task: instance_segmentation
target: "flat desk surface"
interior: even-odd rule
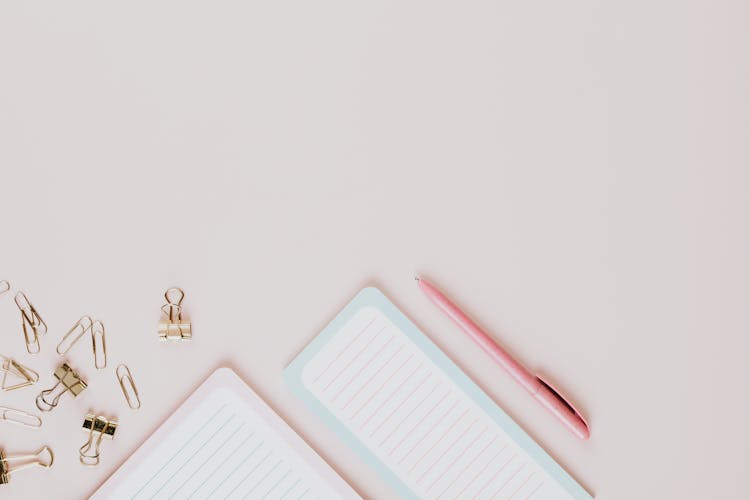
[[[748,11],[745,2],[560,3],[436,2],[156,2],[4,2],[0,7],[0,277],[25,290],[51,328],[39,356],[26,356],[13,297],[0,295],[1,354],[17,356],[42,374],[40,386],[1,396],[4,405],[31,409],[36,392],[51,385],[55,344],[81,314],[91,314],[105,321],[111,366],[105,373],[92,370],[88,341],[69,358],[89,376],[90,387],[78,400],[64,399],[38,432],[0,426],[0,445],[10,454],[50,444],[57,455],[53,470],[20,472],[4,490],[20,498],[80,498],[92,492],[211,371],[221,365],[231,366],[364,495],[386,499],[391,491],[294,398],[282,381],[282,369],[360,287],[373,283],[382,289],[546,449],[599,498],[743,498],[748,467],[750,355],[750,196]],[[432,278],[528,365],[543,372],[576,400],[591,422],[592,440],[579,443],[538,407],[422,296],[411,278],[416,271]],[[193,322],[194,342],[178,346],[155,342],[163,290],[173,284],[186,289],[185,310]],[[117,439],[103,444],[101,467],[86,470],[77,461],[83,415],[90,409],[120,418]],[[127,361],[139,385],[144,407],[136,414],[125,409],[112,369]]]

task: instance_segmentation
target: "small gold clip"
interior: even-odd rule
[[[42,421],[40,417],[25,411],[2,406],[0,406],[0,421],[3,421],[30,428],[40,428],[42,425]]]
[[[124,364],[120,364],[116,369],[116,375],[125,398],[128,405],[131,409],[136,410],[140,409],[141,405],[141,402],[138,391],[131,373],[128,367]]]
[[[10,283],[6,280],[0,280],[0,295],[4,294],[10,290]]]
[[[3,373],[2,381],[0,387],[4,391],[10,391],[33,385],[38,381],[39,377],[38,373],[10,358],[0,354],[0,358],[3,359],[0,369]],[[21,381],[9,386],[8,376],[9,375],[23,381]]]
[[[167,303],[162,306],[162,312],[166,318],[158,323],[158,333],[160,341],[172,340],[173,341],[188,341],[192,339],[191,326],[191,322],[182,320],[182,308],[181,304],[184,298],[185,294],[183,290],[177,287],[172,287],[167,290],[164,295]],[[172,297],[173,293],[177,297]]]
[[[84,431],[89,433],[88,441],[79,449],[79,460],[83,465],[90,466],[95,466],[99,464],[100,460],[100,448],[103,438],[113,439],[118,425],[116,421],[108,419],[102,416],[96,416],[92,414],[86,414],[82,427]]]
[[[87,315],[83,315],[64,336],[57,346],[56,350],[58,354],[63,355],[67,353],[82,337],[88,330],[92,328],[93,322],[92,318]],[[72,336],[73,336],[69,342],[68,338]]]
[[[27,351],[31,354],[35,354],[40,351],[39,334],[47,334],[47,326],[38,313],[24,292],[18,291],[15,296],[15,302],[21,312],[22,326],[26,344]]]
[[[36,405],[42,411],[50,411],[57,406],[62,395],[69,391],[73,397],[77,397],[87,386],[86,382],[65,362],[55,370],[54,375],[58,381],[52,388],[43,391],[36,397]],[[49,402],[47,398],[62,384],[62,388],[54,398]]]
[[[95,369],[104,369],[107,365],[107,351],[106,346],[105,331],[103,323],[97,319],[92,325],[91,330],[92,347]],[[100,339],[98,343],[96,339]]]
[[[37,453],[11,457],[6,457],[5,452],[0,449],[0,484],[8,484],[10,480],[10,475],[21,470],[31,467],[36,466],[44,468],[49,468],[53,465],[54,457],[52,450],[48,446],[44,446]],[[17,461],[27,461],[11,469],[10,463]],[[46,453],[48,457],[45,461],[41,456]]]

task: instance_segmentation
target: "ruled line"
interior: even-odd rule
[[[358,371],[353,375],[349,377],[349,382],[344,384],[337,394],[331,399],[332,403],[339,397],[366,368],[371,364],[373,360],[377,358],[380,354],[393,340],[394,336],[392,335],[368,361],[362,365]]]
[[[459,422],[470,412],[468,408],[444,431],[442,436],[430,446],[424,454],[417,461],[413,463],[409,471],[410,475],[414,469],[416,469],[420,462],[436,448],[448,435]],[[462,433],[465,434],[468,432],[468,428]]]
[[[188,463],[194,459],[198,454],[207,444],[213,440],[213,438],[237,415],[233,414],[200,446],[195,452],[190,455],[187,460],[182,463],[183,464],[176,469],[180,472],[184,467]],[[160,488],[159,487],[150,498],[152,499],[156,497],[162,489],[170,483],[174,477],[174,474],[164,482]]]
[[[375,429],[371,432],[370,437],[373,437],[392,416],[408,401],[411,400],[412,396],[419,390],[430,377],[431,375],[429,372],[424,379],[392,410],[390,414],[381,421]]]
[[[383,365],[383,366],[374,372],[370,377],[358,390],[354,392],[347,402],[341,409],[342,410],[346,409],[352,402],[365,388],[380,373],[401,351],[404,347],[403,343],[398,349]]]
[[[445,467],[442,473],[438,474],[431,484],[428,486],[426,491],[428,491],[436,484],[438,480],[444,477],[466,453],[479,439],[483,436],[487,429],[487,427],[485,427],[454,459],[447,467]],[[482,451],[486,448],[485,446]]]
[[[255,484],[247,493],[243,498],[248,498],[252,492],[262,484],[268,477],[272,472],[276,470],[281,463],[283,463],[283,459],[280,460],[259,479]]]
[[[349,419],[353,420],[359,412],[367,406],[370,402],[385,386],[411,359],[415,355],[412,353],[380,386],[365,402]]]
[[[446,430],[437,441],[435,441],[432,445],[411,467],[408,472],[411,473],[424,458],[435,448],[464,417],[468,413],[469,409],[467,408]]]
[[[181,484],[179,488],[172,493],[168,498],[169,499],[173,498],[178,492],[188,484],[189,480],[195,477],[196,472],[200,471],[205,465],[210,460],[220,451],[223,449],[223,448],[231,438],[235,437],[236,433],[240,431],[247,423],[243,422],[242,423],[235,432],[230,433],[214,451],[201,463],[194,470],[191,474],[188,475],[189,479]]]
[[[199,435],[208,424],[212,423],[214,418],[227,407],[228,403],[225,403],[208,419],[204,423],[174,454],[170,459],[165,462],[149,480],[144,483],[141,487],[131,498],[132,500],[142,492],[165,468],[172,463],[175,458]]]
[[[228,498],[232,493],[238,489],[240,485],[246,481],[271,455],[273,451],[269,451],[261,461],[256,464],[235,486],[227,495],[225,498]]]
[[[419,426],[439,407],[449,394],[448,391],[435,405],[432,409],[427,412],[423,416],[404,436],[391,450],[388,454],[390,456],[396,451],[417,428]],[[448,411],[445,415],[446,415],[458,404],[457,400],[452,407]],[[428,435],[430,431],[428,431],[422,439],[424,439]]]
[[[235,474],[239,468],[243,465],[254,455],[257,450],[261,448],[265,441],[261,441],[250,453],[230,472],[220,481],[217,485],[205,498],[210,498],[219,488],[225,484],[227,480]],[[232,491],[237,488],[237,485]]]
[[[402,386],[400,384],[390,395],[386,397],[369,417],[361,424],[360,428],[364,428],[385,405],[388,402],[401,390]],[[418,371],[422,366],[421,362],[409,375],[406,379],[411,379]]]
[[[537,485],[525,498],[525,500],[529,500],[532,496],[538,492],[540,488],[544,485],[544,481],[543,481]]]
[[[216,473],[221,469],[230,458],[234,456],[236,452],[246,444],[253,436],[256,433],[253,431],[229,454],[225,457],[223,461],[216,466],[211,472],[207,474],[205,478],[191,493],[186,500],[188,500],[194,496],[208,481],[214,477]]]
[[[438,499],[444,495],[463,475],[481,456],[496,440],[498,436],[495,436],[490,442],[486,444],[484,448],[460,471],[449,485],[438,495]],[[500,455],[507,445],[506,445],[484,466],[468,484],[472,484],[475,479],[483,472],[496,457]],[[465,487],[460,493],[462,493],[467,488]]]
[[[335,356],[333,358],[325,369],[318,374],[318,375],[313,381],[314,384],[325,374],[344,352],[346,352],[353,343],[368,329],[377,318],[376,314],[365,327],[346,345],[344,349]]]
[[[513,498],[516,494],[520,492],[523,488],[535,474],[535,472],[531,472],[531,473],[521,485],[509,496],[509,500]]]
[[[383,446],[387,442],[406,420],[411,417],[416,410],[435,392],[440,385],[439,382],[434,385],[432,390],[402,419],[380,443],[379,446]]]
[[[385,326],[375,334],[373,336],[349,361],[338,373],[338,374],[331,379],[327,385],[323,388],[323,392],[327,391],[330,387],[352,364],[369,346],[385,329]]]
[[[515,454],[509,458],[492,476],[480,489],[476,494],[474,498],[478,498],[479,494],[497,478],[502,471],[516,456]]]
[[[297,479],[297,481],[290,486],[285,492],[285,493],[280,496],[279,499],[279,500],[283,500],[291,491],[293,491],[296,486],[300,483],[301,479]]]
[[[494,498],[500,494],[500,493],[524,467],[527,464],[523,463],[522,463],[520,467],[505,481],[498,491],[494,494],[493,494],[491,498]]]

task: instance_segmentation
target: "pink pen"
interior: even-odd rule
[[[543,406],[565,425],[572,433],[581,439],[588,439],[590,434],[588,426],[578,411],[568,402],[552,387],[539,377],[533,374],[509,354],[471,319],[432,284],[420,277],[416,277],[419,286],[428,298],[447,315],[497,363],[502,367]]]

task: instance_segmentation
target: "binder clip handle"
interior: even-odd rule
[[[6,457],[4,452],[0,449],[0,484],[8,484],[10,475],[21,470],[32,467],[51,468],[54,462],[54,455],[50,447],[45,445],[40,450],[35,453],[31,454],[8,457]],[[11,462],[28,461],[15,467],[11,467]]]

